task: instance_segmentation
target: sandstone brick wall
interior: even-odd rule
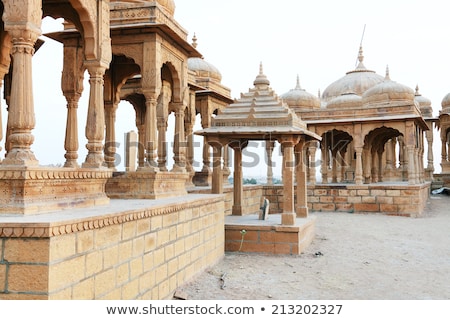
[[[177,287],[189,280],[199,272],[214,264],[224,256],[224,202],[222,196],[206,196],[192,200],[180,201],[159,206],[99,215],[89,218],[55,223],[22,225],[0,224],[0,299],[165,299],[171,296]],[[112,204],[118,204],[120,200],[113,200]]]
[[[360,186],[354,185],[324,185],[308,186],[308,205],[310,212],[322,212],[381,213],[391,215],[411,216],[414,217],[421,215],[429,197],[430,191],[430,183],[425,183],[420,185],[364,185]],[[283,202],[282,186],[263,186],[263,195],[268,198],[270,202],[270,213],[279,213],[283,210],[282,206]]]

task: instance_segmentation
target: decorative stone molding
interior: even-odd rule
[[[104,187],[106,182],[112,175],[112,171],[108,170],[98,170],[66,168],[35,168],[29,169],[9,167],[0,167],[0,215],[19,214],[30,214],[51,212],[69,208],[77,208],[90,206],[108,204],[109,200],[106,196]]]
[[[144,169],[133,172],[116,173],[113,178],[109,179],[106,185],[106,192],[109,197],[113,199],[159,199],[173,197],[183,196],[187,194],[186,187],[186,183],[189,177],[187,172],[182,173],[178,172],[154,172],[145,168]]]
[[[148,206],[143,209],[138,208],[126,211],[120,211],[116,213],[102,214],[84,218],[71,218],[65,219],[59,218],[62,221],[50,222],[57,219],[53,215],[48,215],[48,221],[44,222],[29,221],[21,222],[3,222],[0,215],[0,238],[48,238],[68,234],[98,229],[114,225],[119,225],[128,222],[136,221],[152,217],[166,215],[188,209],[210,205],[212,202],[211,196],[200,198],[196,200],[174,202],[167,204],[154,205]],[[105,212],[114,210],[109,207]],[[44,217],[39,220],[45,220]],[[219,199],[215,196],[214,199]],[[64,216],[64,213],[59,214]]]

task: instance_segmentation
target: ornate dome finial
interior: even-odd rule
[[[364,62],[364,59],[363,48],[364,47],[360,46],[358,54],[358,59],[359,63],[356,68],[356,70],[366,70],[366,68],[363,62]]]
[[[197,43],[197,38],[195,32],[192,39],[192,46],[195,48],[197,48],[198,44]]]
[[[302,90],[300,83],[300,79],[298,74],[297,76],[297,81],[295,89],[298,90]]]
[[[416,96],[420,96],[421,94],[419,92],[419,87],[417,83],[415,90],[415,94]]]
[[[389,81],[391,80],[390,77],[390,72],[389,67],[387,64],[386,71],[385,80]]]
[[[267,78],[263,71],[263,64],[264,63],[260,62],[259,74],[256,78],[254,82],[255,87],[256,86],[259,86],[263,85],[268,86],[270,85],[270,82]]]

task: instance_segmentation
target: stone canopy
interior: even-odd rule
[[[320,136],[308,130],[305,122],[286,104],[282,101],[270,87],[270,82],[264,74],[262,64],[259,73],[254,82],[254,88],[251,88],[248,93],[242,93],[240,98],[219,112],[219,113],[212,121],[211,127],[197,132],[195,134],[205,136],[210,140],[216,138],[224,138],[229,140],[236,139],[261,140],[275,140],[287,135],[304,135],[305,140],[320,140]]]
[[[259,73],[254,82],[254,88],[250,89],[248,93],[242,94],[240,99],[226,107],[213,119],[211,127],[195,133],[204,136],[206,141],[214,148],[214,159],[212,189],[213,193],[223,193],[221,168],[222,148],[227,145],[234,150],[234,194],[233,215],[242,215],[243,176],[242,171],[242,151],[247,145],[250,140],[261,140],[266,141],[266,145],[271,144],[277,141],[281,144],[283,152],[283,172],[284,198],[282,220],[283,225],[295,225],[295,217],[307,217],[308,211],[306,196],[306,173],[303,158],[303,148],[306,141],[315,140],[321,140],[320,136],[308,130],[305,122],[277,96],[270,86],[270,82],[264,74],[262,64]],[[297,187],[297,198],[298,206],[294,210],[294,168],[296,173]],[[294,160],[294,148],[296,155]]]

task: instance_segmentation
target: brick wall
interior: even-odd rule
[[[128,207],[123,200],[112,200],[110,209],[84,218],[79,217],[59,220],[53,214],[47,223],[0,223],[0,299],[169,299],[177,287],[194,277],[197,273],[214,264],[224,256],[224,205],[223,196],[208,196],[189,196],[187,200],[165,201],[163,205],[151,206],[138,205],[135,209],[119,210],[123,206]]]

